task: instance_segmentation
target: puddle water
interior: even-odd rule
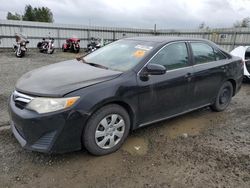
[[[189,116],[179,117],[175,119],[169,121],[164,127],[164,132],[171,138],[175,138],[181,136],[187,137],[189,135],[193,136],[194,135],[198,135],[200,132],[209,127],[210,123],[210,119],[211,119],[210,115],[202,115],[198,116],[192,117]]]
[[[127,152],[132,155],[145,155],[147,153],[148,149],[148,140],[144,139],[145,138],[133,137],[129,137],[124,144],[123,143],[122,150],[123,150]]]

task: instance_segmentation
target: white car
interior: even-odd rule
[[[234,50],[230,52],[233,56],[237,56],[242,58],[244,62],[244,77],[249,79],[250,81],[250,46],[240,46],[234,49]]]

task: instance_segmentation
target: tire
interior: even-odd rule
[[[16,57],[21,58],[25,55],[25,52],[23,51],[22,50],[19,54],[18,51],[16,51],[15,55],[16,53]]]
[[[62,52],[66,52],[66,48],[65,50],[64,45],[62,45]]]
[[[219,90],[218,94],[217,95],[216,100],[212,106],[211,105],[211,109],[218,112],[223,111],[228,107],[231,101],[233,94],[233,87],[231,83],[231,82],[228,81],[224,83]]]
[[[75,53],[79,53],[80,52],[80,48],[76,48]]]
[[[108,154],[114,152],[119,149],[124,142],[127,137],[129,133],[130,127],[130,119],[128,114],[125,109],[118,105],[112,104],[113,105],[108,105],[101,108],[94,113],[90,118],[87,123],[83,133],[82,139],[83,145],[88,152],[94,155],[100,156]],[[98,133],[101,135],[97,136],[97,134]],[[112,119],[115,120],[117,121],[112,121]]]
[[[52,49],[49,53],[49,54],[53,54],[54,53],[54,49]]]
[[[16,51],[15,53],[16,57],[20,58],[20,54]]]

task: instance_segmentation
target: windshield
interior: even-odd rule
[[[132,68],[136,65],[155,47],[156,43],[143,41],[129,40],[119,40],[99,49],[88,55],[84,57],[84,61],[88,62],[86,63],[98,64],[109,69],[114,70],[122,71],[123,72],[128,70]]]

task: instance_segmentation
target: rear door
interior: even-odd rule
[[[218,49],[216,49],[207,43],[199,41],[200,42],[190,42],[190,45],[192,52],[194,64],[194,96],[192,104],[192,108],[196,108],[211,103],[215,98],[217,94],[219,88],[222,82],[226,75],[227,68],[226,63],[227,65],[227,57]]]
[[[139,118],[140,124],[147,123],[156,120],[162,119],[185,111],[188,107],[189,100],[192,93],[190,88],[190,84],[192,80],[193,68],[190,62],[189,54],[186,42],[178,42],[167,45],[163,48],[151,59],[149,63],[154,64],[158,64],[162,65],[166,67],[167,71],[164,75],[149,75],[148,80],[146,81],[140,78],[140,72],[137,77],[139,88],[140,88],[139,101],[140,112]]]

